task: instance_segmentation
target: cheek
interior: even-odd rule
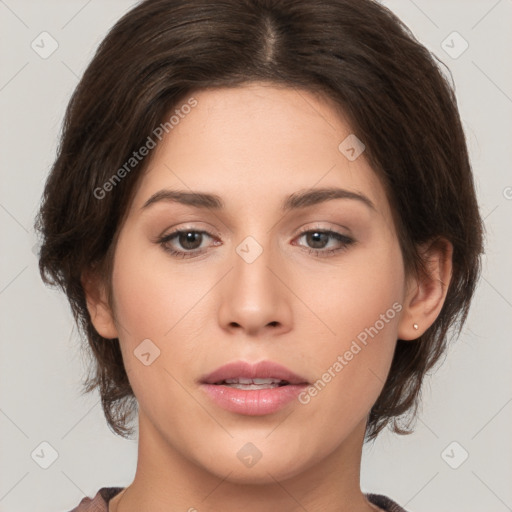
[[[115,300],[115,311],[117,321],[125,328],[133,342],[147,338],[163,340],[169,332],[199,298],[193,298],[202,290],[196,274],[176,269],[166,263],[165,256],[140,246],[140,242],[133,241],[132,244],[128,238],[119,242],[113,273],[113,289]]]
[[[298,277],[296,284],[297,295],[304,298],[310,313],[303,321],[314,327],[317,332],[325,341],[321,346],[341,348],[362,333],[376,324],[378,329],[386,333],[396,331],[399,313],[404,295],[404,274],[400,248],[395,244],[384,241],[373,244],[371,248],[364,247],[349,254],[334,266],[326,266],[320,271],[316,271],[308,277]]]
[[[205,282],[204,276],[197,272],[186,271],[183,266],[169,264],[166,254],[149,249],[138,241],[127,236],[118,242],[112,278],[115,301],[115,317],[118,329],[124,361],[135,395],[144,402],[144,394],[149,388],[154,393],[167,393],[176,386],[169,373],[175,374],[176,368],[189,368],[196,358],[196,346],[190,340],[194,338],[196,330],[202,326],[201,314],[206,315],[204,311],[204,296],[214,283]],[[158,356],[146,367],[137,356],[146,351]],[[150,340],[146,345],[140,345],[145,340]]]
[[[315,414],[328,416],[333,414],[341,420],[348,412],[358,418],[370,409],[382,389],[390,367],[396,343],[400,313],[402,309],[404,278],[401,254],[397,246],[383,244],[372,251],[360,251],[354,259],[346,258],[345,264],[335,271],[329,269],[330,279],[323,279],[324,285],[308,295],[308,304],[317,317],[314,321],[318,329],[315,339],[323,341],[315,344],[313,353],[310,344],[304,344],[305,353],[310,353],[310,363],[317,381],[311,397],[304,397],[304,403],[310,398],[312,403],[319,397]],[[309,317],[304,320],[304,330],[313,321]]]
[[[180,387],[173,378],[175,367],[188,367],[189,354],[183,350],[183,345],[169,343],[184,325],[182,320],[198,298],[190,297],[182,292],[187,289],[183,272],[179,280],[169,274],[169,266],[156,262],[151,252],[131,241],[127,238],[118,242],[112,278],[115,301],[115,317],[118,327],[121,349],[129,380],[140,407],[154,417],[162,413],[158,405],[166,404],[170,396],[180,396],[182,392]],[[169,421],[179,421],[178,412],[173,408],[165,408]],[[169,364],[170,358],[175,364]],[[148,357],[144,359],[146,352]]]

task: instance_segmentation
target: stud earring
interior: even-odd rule
[[[413,326],[413,327],[416,331],[419,327],[418,324],[414,323]]]

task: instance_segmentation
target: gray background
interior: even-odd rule
[[[117,438],[106,425],[97,393],[80,397],[80,381],[87,363],[64,295],[43,286],[38,273],[36,240],[32,226],[45,179],[54,158],[66,102],[98,45],[114,22],[135,3],[127,0],[80,0],[56,1],[0,0],[1,67],[0,71],[1,151],[0,227],[2,240],[0,285],[1,337],[0,370],[0,511],[18,512],[71,510],[86,495],[93,496],[101,486],[129,485],[136,471],[136,442]],[[399,436],[384,432],[373,445],[364,447],[362,489],[389,495],[411,512],[512,511],[512,421],[511,329],[512,325],[511,249],[512,179],[511,171],[512,73],[507,55],[512,55],[512,0],[435,1],[419,0],[396,0],[383,2],[411,28],[415,36],[451,68],[471,155],[478,194],[487,230],[487,251],[483,263],[483,274],[467,323],[459,340],[451,346],[440,369],[423,384],[423,405],[413,435]],[[40,34],[46,30],[59,45],[55,52],[43,59],[30,45],[42,45]],[[470,46],[459,56],[464,41],[450,34],[456,30]],[[51,50],[51,40],[47,38],[40,52]],[[59,455],[52,461],[52,448]]]

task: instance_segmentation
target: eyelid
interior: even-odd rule
[[[191,231],[205,233],[211,237],[215,237],[220,239],[222,235],[212,226],[209,225],[207,228],[201,228],[196,224],[192,225],[184,224],[186,225],[177,224],[168,227],[164,230],[163,230],[161,234],[157,236],[155,241],[160,240],[179,231]],[[192,223],[193,221],[189,221]]]
[[[335,224],[331,222],[326,221],[325,225],[320,225],[321,221],[316,221],[315,225],[312,226],[309,224],[300,228],[298,234],[317,230],[320,231],[332,231],[340,234],[349,238],[353,238],[352,231],[347,227],[343,225]],[[340,233],[340,229],[346,230],[348,234]]]

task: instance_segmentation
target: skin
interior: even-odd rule
[[[424,247],[431,260],[429,277],[406,276],[390,207],[381,183],[363,155],[351,162],[337,147],[352,131],[329,100],[309,92],[259,82],[239,87],[203,90],[193,95],[199,103],[156,147],[121,228],[114,257],[112,308],[108,305],[104,282],[93,274],[83,275],[89,310],[96,329],[103,337],[120,340],[125,366],[139,405],[139,449],[136,475],[132,484],[110,502],[109,512],[188,510],[203,512],[242,510],[246,512],[289,511],[366,512],[380,509],[369,503],[360,488],[360,462],[367,417],[385,383],[397,338],[414,341],[432,324],[442,308],[451,271],[451,244]],[[348,350],[358,334],[374,324],[396,302],[402,308],[307,405],[294,401],[276,413],[263,416],[244,416],[221,409],[206,396],[196,380],[224,364],[235,360],[279,362],[313,384]],[[290,193],[321,187],[337,187],[366,195],[374,205],[374,209],[355,199],[334,199],[283,214],[279,206]],[[223,210],[204,209],[162,200],[142,209],[145,202],[162,188],[215,193],[226,203]],[[187,246],[185,238],[166,243],[169,248],[195,254],[192,258],[173,257],[157,240],[177,229],[209,232]],[[248,235],[254,238],[264,251],[249,264],[235,250]],[[133,352],[147,338],[161,351],[159,357],[146,367]],[[245,467],[236,454],[249,441],[263,454],[253,467]],[[332,230],[355,240],[346,246],[331,236],[318,241],[299,232],[303,230]],[[324,256],[307,251],[315,248],[321,251],[342,248],[339,252]]]

